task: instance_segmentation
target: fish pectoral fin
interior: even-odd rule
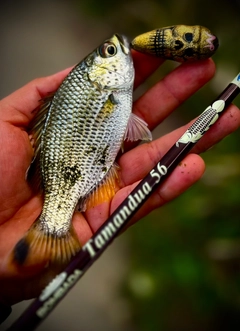
[[[106,176],[99,184],[82,202],[80,200],[79,209],[82,211],[84,211],[100,204],[104,202],[107,202],[111,200],[118,190],[119,189],[118,182],[118,172],[119,166],[115,163],[110,169],[107,175]]]
[[[40,101],[40,105],[33,112],[37,112],[36,115],[30,124],[29,131],[29,139],[34,151],[33,159],[28,169],[26,174],[26,178],[37,193],[41,188],[41,184],[39,164],[40,164],[39,159],[40,152],[41,146],[41,138],[45,124],[48,113],[54,94],[52,93]]]
[[[112,104],[116,105],[119,104],[119,100],[118,95],[116,92],[112,92],[109,96],[109,100],[110,100]]]
[[[23,238],[18,241],[11,254],[10,260],[19,268],[29,269],[34,268],[41,266],[43,267],[47,265],[60,266],[64,266],[70,261],[71,257],[75,255],[81,248],[80,242],[79,242],[74,230],[72,226],[69,231],[66,235],[59,236],[48,233],[43,230],[39,221],[37,220],[31,227]]]
[[[141,140],[150,141],[152,140],[152,136],[151,132],[148,128],[148,124],[146,122],[136,115],[132,113],[131,114],[128,123],[128,125],[125,133],[124,140],[130,141],[134,141]]]

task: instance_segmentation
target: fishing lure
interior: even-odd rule
[[[60,265],[65,264],[80,250],[81,246],[72,226],[72,218],[77,205],[80,211],[108,200],[115,194],[117,173],[115,160],[124,140],[151,140],[151,135],[146,123],[131,112],[132,106],[132,94],[134,78],[134,70],[130,47],[126,38],[117,34],[102,44],[74,68],[64,80],[59,88],[53,96],[47,98],[41,107],[32,124],[31,133],[34,143],[34,158],[28,173],[28,179],[37,187],[44,197],[43,209],[40,215],[26,234],[15,246],[12,256],[14,262],[21,266],[52,263]],[[136,37],[131,43],[131,47],[138,51],[181,62],[205,59],[213,55],[218,46],[218,39],[206,27],[197,26],[178,25],[154,30]]]
[[[205,27],[198,25],[194,26],[180,25],[171,26],[157,29],[147,32],[136,37],[131,43],[132,48],[138,51],[166,59],[182,62],[188,61],[188,62],[207,59],[213,55],[219,46],[218,39],[210,30]]]

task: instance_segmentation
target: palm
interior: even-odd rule
[[[56,89],[69,70],[68,69],[55,75],[37,80],[32,82],[0,102],[0,139],[1,143],[0,164],[0,176],[1,180],[0,195],[0,276],[2,284],[7,286],[1,286],[0,299],[10,303],[16,302],[28,297],[36,296],[43,285],[42,271],[37,270],[34,275],[22,274],[8,263],[8,256],[17,242],[24,234],[40,213],[42,206],[42,200],[40,196],[34,195],[25,179],[26,172],[33,155],[32,148],[26,130],[29,123],[33,116],[32,110],[36,108],[40,99]],[[145,144],[129,150],[119,158],[120,174],[119,190],[111,202],[105,203],[89,210],[83,214],[76,212],[73,218],[73,224],[81,243],[84,244],[108,217],[117,206],[130,192],[137,182],[141,180],[167,150],[182,133],[185,128],[180,129],[149,144]],[[157,84],[135,103],[134,110],[139,116],[144,118],[152,129],[171,113],[178,105],[198,89],[211,78],[214,71],[214,64],[210,60],[199,63],[181,66],[167,76],[164,81]],[[179,195],[201,177],[204,170],[204,163],[198,155],[190,154],[185,161],[188,165],[188,172],[182,172],[179,166],[172,175],[136,215],[133,221],[137,220],[157,207]],[[208,134],[208,139],[199,143],[197,153],[206,149],[239,126],[240,116],[235,107],[231,106],[231,117],[226,115],[221,120],[223,124]],[[133,52],[136,71],[136,85],[138,85],[148,77],[157,67],[161,61],[141,54]],[[190,85],[184,85],[184,81],[188,81],[191,76]],[[178,82],[183,82],[182,86]],[[220,128],[225,127],[225,131]]]

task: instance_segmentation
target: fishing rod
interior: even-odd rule
[[[8,329],[9,331],[24,330],[34,330],[47,316],[65,296],[89,268],[99,257],[126,226],[132,217],[147,200],[160,184],[166,180],[179,163],[219,118],[240,92],[240,72],[213,102],[210,106],[206,108],[198,118],[194,121],[177,141],[159,161],[156,165],[128,196],[75,256],[65,269],[52,280],[38,297]]]

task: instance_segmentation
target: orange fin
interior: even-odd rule
[[[19,267],[28,268],[32,268],[38,266],[45,266],[49,264],[58,266],[62,266],[66,264],[70,261],[71,257],[75,255],[81,248],[81,246],[74,231],[72,226],[70,230],[65,236],[59,236],[50,234],[43,231],[40,222],[36,221],[29,230],[26,234],[16,245],[12,253],[12,259]]]
[[[91,208],[104,202],[110,201],[112,198],[116,193],[118,189],[118,172],[119,166],[115,163],[110,169],[107,175],[106,176],[99,184],[84,200],[79,202],[79,210],[84,211]]]
[[[152,136],[151,131],[147,128],[148,124],[142,119],[133,113],[132,112],[128,122],[127,131],[126,129],[124,140],[133,141],[141,140],[150,141],[152,140]]]

